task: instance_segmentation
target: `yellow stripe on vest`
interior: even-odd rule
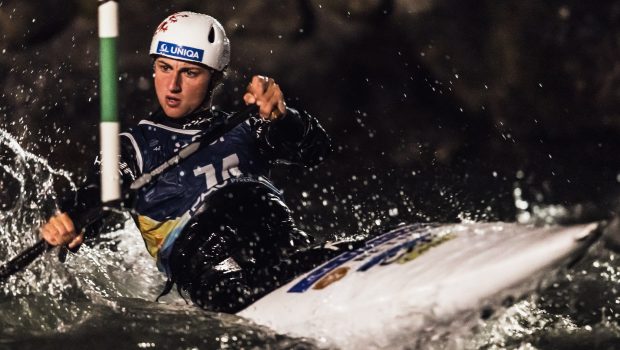
[[[161,245],[168,234],[174,230],[174,228],[178,226],[180,219],[170,220],[163,222],[156,221],[146,216],[139,215],[138,218],[138,226],[148,251],[151,256],[156,257]]]

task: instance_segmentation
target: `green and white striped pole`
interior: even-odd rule
[[[100,136],[101,164],[101,201],[105,202],[120,199],[119,152],[119,130],[117,92],[117,81],[116,42],[118,35],[118,5],[117,1],[100,0],[98,8],[98,30],[100,41],[100,101],[101,105]]]

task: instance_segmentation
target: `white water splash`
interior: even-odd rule
[[[134,298],[153,301],[160,291],[164,281],[163,275],[156,269],[153,259],[148,255],[137,229],[127,216],[124,225],[120,224],[88,244],[84,244],[77,254],[70,254],[63,265],[57,257],[58,249],[48,251],[22,271],[12,276],[0,286],[0,301],[6,317],[0,316],[0,327],[6,331],[24,329],[43,331],[63,330],[90,317],[90,311],[81,304],[94,304],[117,308],[117,298]],[[25,150],[15,137],[0,128],[0,182],[5,202],[0,211],[0,262],[4,263],[38,241],[38,226],[56,209],[58,196],[53,187],[58,182],[67,182],[71,190],[75,192],[76,188],[69,172],[52,168],[45,159]],[[172,297],[167,297],[168,301],[179,302]]]
[[[57,196],[54,190],[54,182],[59,181],[66,181],[74,191],[75,187],[69,172],[52,168],[45,159],[27,151],[20,145],[17,139],[4,130],[0,129],[0,168],[2,184],[9,187],[2,188],[4,197],[2,201],[10,201],[10,204],[3,203],[0,213],[0,260],[5,261],[32,245],[38,240],[38,227],[42,221],[56,205]],[[35,292],[45,292],[54,295],[62,292],[66,286],[45,269],[45,258],[34,264],[18,278],[13,276],[0,289],[6,295],[26,295]],[[14,198],[9,198],[10,194],[14,194]]]

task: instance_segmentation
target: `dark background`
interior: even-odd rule
[[[321,234],[340,234],[366,231],[403,221],[514,220],[520,212],[515,205],[515,188],[535,216],[545,208],[560,208],[560,221],[582,221],[609,217],[616,212],[620,166],[620,121],[618,113],[620,89],[620,2],[559,1],[365,0],[356,1],[276,0],[270,1],[124,1],[120,3],[119,76],[121,120],[127,127],[155,108],[148,49],[153,31],[161,20],[174,11],[191,10],[211,14],[223,23],[232,43],[232,61],[225,84],[215,100],[225,110],[236,110],[251,74],[271,75],[282,86],[290,106],[305,109],[319,118],[333,139],[335,150],[330,159],[315,169],[281,168],[274,170],[274,178],[305,229]],[[18,138],[29,151],[47,158],[54,167],[67,169],[81,177],[98,151],[98,43],[96,21],[97,1],[52,0],[36,2],[0,1],[0,127]],[[7,181],[2,184],[3,202],[16,195]],[[0,158],[10,159],[11,153],[3,149]]]

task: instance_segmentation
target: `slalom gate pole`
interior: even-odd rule
[[[100,111],[101,115],[100,124],[101,175],[101,202],[103,203],[120,199],[119,152],[120,152],[119,137],[120,128],[118,118],[118,108],[117,85],[118,78],[117,69],[117,52],[116,48],[118,33],[118,2],[114,0],[100,0],[98,10],[98,30],[100,41],[100,58],[99,62],[100,70]]]
[[[74,223],[78,232],[91,224],[99,218],[102,211],[109,210],[109,206],[114,207],[121,196],[120,190],[119,157],[120,150],[117,91],[116,39],[118,35],[118,1],[99,0],[98,14],[100,45],[100,90],[101,112],[100,132],[101,158],[101,206],[90,210],[79,218],[74,218]],[[200,134],[196,140],[170,159],[148,173],[144,174],[131,185],[130,189],[136,191],[155,179],[170,167],[182,161],[203,147],[218,139],[238,125],[242,123],[252,116],[258,113],[258,106],[252,105],[243,110],[233,114],[222,120],[214,123]],[[0,266],[0,283],[4,283],[10,276],[24,269],[33,261],[51,247],[42,239],[35,244]]]
[[[258,114],[258,107],[254,104],[242,110],[237,112],[215,123],[201,133],[196,141],[184,148],[177,154],[151,171],[143,175],[131,184],[130,190],[136,191],[157,178],[170,167],[177,164],[204,147],[210,144],[224,135],[238,125],[242,123],[252,116]],[[40,240],[39,242],[23,251],[17,256],[0,266],[0,284],[5,282],[10,276],[24,269],[33,261],[51,247],[44,240]],[[80,217],[74,219],[74,223],[78,232],[83,228],[88,226],[97,220],[100,216],[102,211],[108,210],[106,203],[102,203],[101,207],[93,208]]]

